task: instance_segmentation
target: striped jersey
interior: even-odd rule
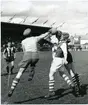
[[[14,53],[16,53],[16,51],[15,47],[7,48],[9,47],[5,48],[3,54],[7,57],[14,57]]]

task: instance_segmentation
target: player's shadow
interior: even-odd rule
[[[72,89],[68,88],[64,89],[65,88],[62,88],[55,91],[55,96],[54,96],[50,98],[47,99],[51,100],[56,100],[69,94],[73,94],[74,96],[74,91],[73,93]],[[14,102],[14,104],[21,104],[26,102],[33,101],[37,99],[44,99],[42,100],[46,99],[44,96],[39,96],[41,97],[32,98],[25,100],[17,102]],[[85,84],[81,85],[81,96],[83,96],[87,94],[88,84]]]
[[[88,84],[82,84],[81,87],[81,93],[80,91],[81,96],[87,95],[88,85]]]
[[[66,95],[70,94],[71,92],[72,94],[72,90],[69,88],[63,89],[65,88],[62,88],[55,91],[55,96],[54,96],[48,99],[51,100],[55,100],[65,96]]]
[[[38,99],[44,99],[44,96],[39,96],[41,97],[31,98],[30,99],[17,102],[14,102],[14,104],[20,104],[31,101]]]
[[[38,99],[39,100],[40,99],[40,100],[43,99],[43,100],[46,100],[46,98],[44,96],[40,96],[41,97],[31,98],[27,100],[19,101],[19,102],[14,102],[14,104],[21,104],[26,102],[33,101]],[[63,88],[56,91],[55,93],[57,94],[55,96],[58,96],[57,98],[59,98],[59,95],[61,95],[63,92],[65,92],[66,90],[69,90],[69,89],[63,89]],[[63,95],[69,94],[69,92]],[[55,99],[56,97],[52,98],[52,99]],[[51,98],[50,99],[51,99]]]
[[[65,96],[65,95],[72,94],[76,97],[77,97],[73,90],[69,88],[66,89],[62,88],[55,91],[55,96],[51,98],[49,98],[53,100],[58,99]],[[82,96],[87,95],[88,85],[88,84],[82,84],[80,90],[80,96],[78,97],[84,97]]]

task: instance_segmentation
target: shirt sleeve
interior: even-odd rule
[[[64,54],[64,58],[67,59],[67,44],[66,43],[62,43],[61,48]]]
[[[37,42],[38,41],[44,38],[49,35],[49,32],[47,32],[41,35],[36,37],[37,38]]]
[[[66,43],[62,43],[61,48],[64,53],[67,53],[67,47]]]

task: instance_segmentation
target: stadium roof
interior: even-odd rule
[[[88,1],[75,0],[71,0],[59,1],[61,0],[53,1],[55,0],[50,1],[42,0],[43,1],[35,0],[37,1],[23,0],[15,0],[11,1],[7,0],[2,0],[2,22],[6,22],[13,23],[29,25],[35,25],[49,27],[53,26],[54,27],[59,27],[60,30],[69,32],[72,35],[76,34],[74,33],[80,34],[84,34],[88,33]]]

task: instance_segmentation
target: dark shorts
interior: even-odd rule
[[[67,59],[68,63],[72,63],[73,61],[72,55],[68,50]]]
[[[8,57],[5,59],[7,63],[9,63],[13,61],[14,61],[14,57]]]
[[[24,53],[22,61],[19,63],[19,66],[22,68],[26,68],[30,65],[31,66],[36,66],[37,61],[38,63],[39,57],[37,52],[27,52],[25,53]]]

